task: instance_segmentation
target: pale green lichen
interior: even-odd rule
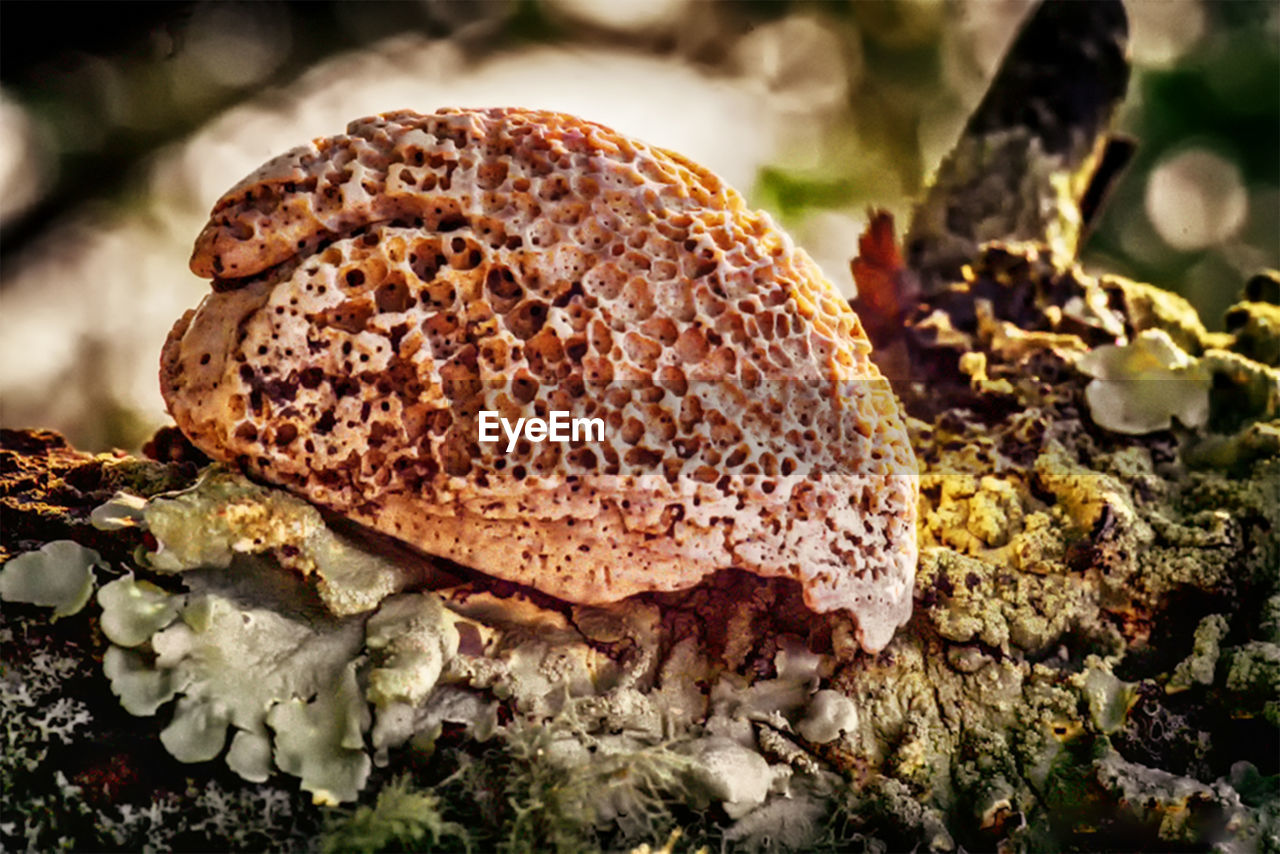
[[[93,566],[106,567],[99,553],[69,540],[59,540],[48,543],[36,551],[28,552],[9,561],[0,570],[0,601],[32,604],[53,609],[53,619],[77,614],[89,601],[96,583]]]
[[[774,659],[776,676],[751,683],[723,672],[709,699],[692,680],[712,676],[693,645],[678,644],[662,670],[660,610],[644,602],[578,608],[569,619],[519,596],[503,598],[475,590],[399,594],[373,602],[376,607],[354,615],[309,584],[308,569],[326,573],[325,582],[344,579],[345,558],[318,545],[330,537],[309,509],[217,471],[183,494],[160,496],[135,510],[159,543],[148,564],[178,577],[187,592],[170,592],[129,575],[107,585],[99,597],[107,639],[106,673],[126,709],[145,716],[176,699],[171,719],[159,735],[167,751],[183,762],[203,762],[224,754],[229,767],[248,781],[265,781],[276,767],[297,777],[319,803],[355,800],[372,770],[368,747],[380,765],[405,743],[429,754],[445,723],[462,724],[469,738],[514,737],[498,724],[496,696],[535,721],[565,716],[576,722],[544,747],[556,768],[593,778],[606,754],[621,768],[628,762],[648,762],[653,775],[642,798],[631,787],[605,787],[587,799],[587,831],[598,821],[633,823],[637,833],[653,830],[660,791],[683,788],[688,796],[721,802],[733,817],[743,819],[769,799],[775,782],[818,771],[814,760],[786,736],[797,727],[830,741],[856,724],[856,711],[828,690],[809,708],[831,661],[806,649],[800,639],[783,637]],[[356,588],[372,556],[353,559]],[[617,659],[597,646],[603,644],[628,651]],[[676,751],[664,747],[674,733],[684,740]],[[744,619],[766,602],[741,607]],[[197,522],[208,514],[217,520],[205,530]],[[753,725],[764,725],[759,745]]]
[[[163,572],[178,572],[199,567],[208,568],[228,566],[235,555],[270,552],[284,546],[308,542],[324,525],[316,509],[285,493],[258,486],[240,477],[210,469],[196,486],[175,495],[159,497],[147,504],[142,516],[159,546],[148,558],[150,568]]]
[[[1205,369],[1211,372],[1214,380],[1214,389],[1211,396],[1214,412],[1212,426],[1219,431],[1234,431],[1255,421],[1271,420],[1273,427],[1280,414],[1280,368],[1257,363],[1237,353],[1216,349],[1206,351],[1202,360]]]
[[[373,665],[366,678],[366,696],[376,709],[376,719],[371,735],[377,765],[387,764],[388,750],[413,740],[416,749],[429,753],[445,722],[461,724],[482,741],[496,727],[496,708],[474,692],[438,685],[446,666],[455,661],[459,646],[458,618],[444,607],[441,598],[433,594],[405,594],[386,600],[366,626],[366,648],[370,651]],[[467,622],[470,631],[478,637],[483,627]]]
[[[668,834],[674,827],[673,805],[698,807],[708,805],[690,779],[697,771],[696,761],[662,743],[641,746],[622,736],[592,736],[581,731],[570,716],[561,715],[544,723],[514,723],[506,728],[500,745],[463,771],[460,782],[463,792],[475,793],[498,785],[510,812],[507,823],[500,829],[494,844],[499,851],[514,852],[601,850],[599,829],[613,827],[625,838],[650,839]]]
[[[1269,597],[1264,604],[1259,624],[1259,638],[1275,644],[1280,644],[1280,592]]]
[[[228,749],[226,760],[228,767],[245,780],[256,783],[266,782],[270,778],[273,768],[272,744],[270,739],[266,734],[237,730]]]
[[[1241,825],[1247,822],[1239,794],[1224,782],[1207,785],[1187,777],[1129,762],[1112,750],[1093,762],[1097,782],[1117,795],[1127,807],[1132,816],[1140,822],[1156,826],[1156,836],[1164,842],[1185,844],[1199,841],[1202,837],[1200,824],[1206,813],[1215,812],[1227,819],[1223,824],[1234,825],[1237,833],[1245,829]]]
[[[1247,300],[1230,307],[1224,317],[1226,327],[1233,336],[1232,349],[1255,362],[1275,367],[1280,365],[1280,305],[1264,302]]]
[[[833,800],[844,784],[836,774],[824,773],[816,775],[795,778],[786,785],[785,790],[771,795],[766,802],[735,821],[724,831],[723,838],[732,850],[762,851],[773,850],[792,851],[829,850],[834,847],[828,824],[833,808]]]
[[[192,593],[175,595],[126,577],[106,586],[101,597],[104,630],[114,642],[148,649],[148,655],[115,645],[107,650],[103,669],[127,711],[146,716],[176,696],[177,701],[170,723],[159,733],[162,744],[180,762],[203,762],[217,757],[226,745],[228,726],[234,733],[227,765],[249,780],[263,780],[269,769],[268,726],[275,732],[276,765],[303,778],[302,785],[319,800],[352,799],[368,775],[368,761],[359,738],[353,748],[350,725],[369,726],[363,698],[351,692],[347,674],[361,647],[363,627],[359,619],[341,619],[301,606],[271,584],[291,580],[282,571],[243,557],[224,570],[189,571],[184,576]],[[305,700],[315,694],[324,698],[308,705]],[[295,597],[301,582],[291,581]]]
[[[108,640],[120,647],[136,647],[149,639],[158,631],[172,622],[177,616],[181,600],[153,584],[127,575],[105,585],[99,590],[97,600],[102,609],[101,627]]]
[[[1099,278],[1101,289],[1123,308],[1123,315],[1139,334],[1150,330],[1159,330],[1165,333],[1178,348],[1192,355],[1199,355],[1211,340],[1196,310],[1186,298],[1167,290],[1114,275],[1104,275]]]
[[[1128,714],[1138,698],[1133,685],[1117,678],[1104,663],[1095,659],[1092,666],[1085,673],[1081,687],[1089,707],[1091,720],[1097,731],[1106,734],[1115,734],[1126,724]]]
[[[139,803],[124,802],[107,809],[94,809],[87,804],[82,793],[74,791],[62,808],[74,810],[94,824],[101,847],[140,851],[178,851],[192,840],[200,840],[197,847],[231,850],[308,850],[318,827],[316,819],[285,791],[267,786],[229,786],[214,780],[199,784],[190,781],[184,789],[171,792],[155,792]]]
[[[855,731],[858,721],[857,710],[851,700],[838,692],[826,689],[814,693],[805,716],[797,725],[797,732],[808,741],[817,744],[824,744],[838,739],[842,733]]]
[[[111,500],[93,509],[90,515],[90,521],[97,530],[110,531],[136,527],[144,523],[144,511],[148,503],[146,498],[126,492],[118,492]]]
[[[1275,727],[1280,728],[1280,645],[1259,640],[1231,649],[1224,685],[1226,689],[1240,697],[1239,714],[1250,715],[1259,713]]]
[[[715,736],[694,742],[690,755],[695,761],[693,777],[711,799],[723,801],[732,816],[739,817],[746,814],[753,807],[763,803],[769,791],[773,778],[769,765],[761,754],[729,738]]]
[[[1220,644],[1230,630],[1225,616],[1215,614],[1205,617],[1195,629],[1192,653],[1176,667],[1165,689],[1171,693],[1186,690],[1197,684],[1208,685],[1213,684],[1215,671],[1220,655]]]
[[[157,670],[149,660],[139,652],[111,645],[104,654],[103,670],[110,683],[112,692],[119,698],[122,706],[133,715],[144,717],[154,715],[159,708],[173,699],[178,689],[173,671],[167,669]]]
[[[1150,329],[1138,334],[1132,342],[1123,346],[1099,346],[1079,360],[1078,367],[1093,379],[1086,388],[1085,395],[1093,419],[1100,427],[1120,433],[1139,435],[1170,428],[1175,417],[1185,427],[1203,426],[1209,418],[1209,393],[1212,383],[1211,373],[1200,361],[1180,349],[1163,329]]]
[[[366,625],[366,646],[376,654],[378,663],[368,675],[368,698],[381,709],[397,702],[413,706],[425,701],[437,683],[446,663],[457,651],[459,639],[454,623],[438,596],[427,594],[408,594],[388,599]]]
[[[168,851],[194,847],[209,850],[306,850],[315,834],[316,816],[286,791],[269,786],[234,786],[194,773],[191,779],[164,780],[164,763],[155,761],[145,743],[132,740],[104,721],[112,721],[93,686],[100,680],[95,663],[75,635],[65,635],[83,621],[60,622],[57,646],[38,649],[35,644],[46,626],[16,620],[11,609],[0,618],[0,737],[0,847],[7,851],[101,850]],[[129,776],[136,772],[141,786],[128,787]]]
[[[358,548],[329,530],[315,507],[284,492],[261,487],[241,477],[215,468],[209,469],[196,487],[178,494],[156,497],[142,511],[147,527],[160,545],[148,558],[149,567],[162,572],[180,572],[193,568],[227,568],[235,555],[264,554],[272,556],[278,564],[307,576],[316,573],[318,593],[333,614],[343,616],[371,611],[384,597],[404,588],[410,580],[410,573],[397,564]]]
[[[429,850],[447,839],[455,839],[469,849],[467,828],[443,818],[441,798],[432,792],[414,788],[406,777],[400,777],[383,787],[372,805],[360,807],[351,814],[331,823],[327,829],[322,848],[323,854],[372,854],[398,847],[404,850]]]
[[[321,686],[315,700],[305,701],[295,695],[274,705],[265,720],[275,734],[275,762],[284,771],[301,778],[301,788],[312,793],[317,804],[334,804],[355,799],[367,780],[372,765],[365,749],[363,733],[369,728],[370,716],[368,706],[360,691],[354,662],[348,662],[339,678]]]

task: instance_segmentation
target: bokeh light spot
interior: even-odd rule
[[[1146,67],[1169,67],[1200,42],[1206,27],[1206,13],[1202,0],[1131,0],[1125,5],[1130,18],[1131,52],[1135,62]]]
[[[614,30],[627,31],[652,29],[676,20],[688,0],[597,0],[549,0],[547,5],[572,17]]]
[[[1184,251],[1196,251],[1228,239],[1240,229],[1248,215],[1248,198],[1239,168],[1233,162],[1206,148],[1192,148],[1166,157],[1153,171],[1146,188],[1145,206],[1149,218],[1162,239],[1171,247]]]
[[[758,27],[741,39],[733,50],[738,67],[760,87],[763,96],[770,98],[778,109],[802,112],[832,109],[845,103],[850,85],[860,76],[862,59],[857,38],[842,37],[833,21],[817,17],[792,16],[770,24]]]
[[[5,223],[25,210],[36,201],[49,178],[50,164],[37,140],[37,127],[27,110],[0,91],[0,223]]]
[[[282,8],[268,4],[204,3],[195,8],[187,33],[187,51],[206,75],[214,81],[230,87],[247,86],[262,80],[288,56],[291,42],[290,26]]]

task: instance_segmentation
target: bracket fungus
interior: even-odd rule
[[[191,269],[213,280],[213,292],[176,324],[163,351],[161,378],[167,405],[184,432],[203,452],[433,554],[577,603],[607,603],[641,592],[686,589],[717,569],[733,567],[798,580],[811,610],[847,611],[857,620],[862,647],[878,651],[909,616],[916,559],[916,465],[892,390],[869,359],[870,345],[856,315],[808,256],[716,176],[682,157],[564,114],[518,109],[446,109],[427,116],[405,110],[356,121],[341,135],[315,141],[268,162],[222,197],[197,242]],[[511,421],[562,412],[603,422],[603,440],[482,442],[480,413],[494,412]]]

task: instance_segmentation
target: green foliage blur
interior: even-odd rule
[[[803,104],[806,83],[825,82],[834,67],[846,77],[842,103],[815,105],[809,152],[782,150],[760,170],[752,201],[772,210],[803,236],[803,224],[815,211],[853,212],[873,203],[904,213],[981,92],[1001,44],[1028,6],[1026,2],[950,3],[902,0],[879,2],[655,2],[664,15],[605,12],[639,4],[560,0],[495,0],[467,3],[428,0],[418,3],[112,4],[4,4],[3,95],[31,116],[53,159],[37,165],[45,180],[24,207],[5,216],[0,246],[7,261],[59,220],[93,199],[125,202],[135,190],[138,165],[150,152],[193,131],[217,112],[268,87],[286,86],[319,60],[408,31],[457,41],[477,57],[537,44],[594,45],[692,60],[714,76],[733,68],[734,45],[786,20],[812,20],[836,37],[828,41],[768,44],[776,69],[734,68],[778,77],[769,82]],[[1280,5],[1271,0],[1202,0],[1178,5],[1132,0],[1136,71],[1120,127],[1142,143],[1084,254],[1107,268],[1182,291],[1202,307],[1212,325],[1254,267],[1280,265]],[[1212,246],[1189,249],[1168,246],[1146,212],[1148,179],[1167,154],[1191,145],[1206,147],[1238,168],[1249,211],[1236,232]],[[202,50],[211,28],[239,24],[268,37],[275,51],[257,67],[226,79],[192,73],[181,57]],[[1153,39],[1143,28],[1188,15],[1201,21],[1170,61],[1144,65],[1143,39]]]
[[[1114,192],[1084,256],[1103,268],[1178,291],[1195,303],[1209,329],[1222,329],[1222,313],[1237,300],[1243,281],[1261,268],[1280,267],[1280,24],[1280,3],[1259,0],[1227,1],[1205,2],[1206,30],[1194,47],[1167,68],[1137,67],[1119,127],[1139,141],[1136,157]],[[1191,148],[1215,153],[1238,170],[1249,211],[1237,231],[1214,245],[1182,249],[1170,245],[1152,228],[1149,195],[1151,178],[1163,161]]]

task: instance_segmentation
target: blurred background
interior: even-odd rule
[[[651,0],[424,0],[413,2],[214,3],[20,3],[0,5],[0,425],[56,427],[83,449],[136,448],[166,420],[156,381],[160,348],[171,325],[208,287],[186,270],[191,245],[215,200],[262,161],[311,138],[339,133],[352,118],[395,109],[511,105],[569,111],[688,156],[717,172],[782,223],[846,294],[854,293],[848,266],[870,204],[889,208],[904,226],[911,201],[951,145],[1030,5],[1026,0],[865,0],[858,2]],[[1119,125],[1141,143],[1085,253],[1086,265],[1171,287],[1193,300],[1212,329],[1251,273],[1280,265],[1280,3],[1275,0],[1129,0],[1134,75]]]

